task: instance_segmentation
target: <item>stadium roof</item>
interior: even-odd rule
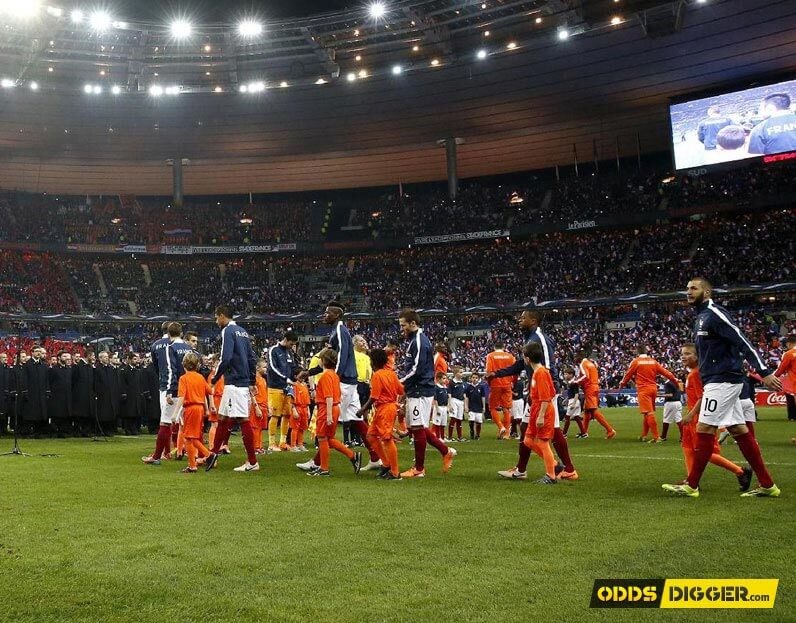
[[[230,17],[225,23],[194,22],[189,15],[159,20],[114,15],[112,4],[101,17],[86,10],[73,21],[71,4],[46,1],[34,18],[0,14],[0,140],[0,187],[67,193],[169,194],[172,176],[165,160],[180,157],[191,161],[184,174],[187,194],[261,192],[354,187],[444,179],[445,159],[436,142],[447,137],[458,137],[461,177],[531,169],[586,160],[664,149],[668,141],[666,106],[668,97],[711,86],[793,69],[796,6],[792,1],[734,0],[685,1],[635,0],[584,2],[557,0],[405,0],[384,3],[385,15],[376,21],[364,7],[309,17],[266,20],[256,14]]]

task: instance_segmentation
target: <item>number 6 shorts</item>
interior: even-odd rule
[[[419,427],[428,428],[430,420],[433,401],[433,397],[406,397],[406,411],[405,415],[407,427]]]
[[[709,383],[704,385],[704,391],[699,418],[700,423],[716,427],[729,427],[737,425],[743,425],[745,421],[741,403],[739,398],[742,388],[742,384],[724,383]]]

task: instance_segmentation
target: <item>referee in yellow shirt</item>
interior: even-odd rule
[[[365,338],[361,335],[356,335],[352,338],[357,374],[357,387],[360,403],[364,405],[370,398],[370,383],[372,375],[372,368],[370,358],[368,354],[369,350],[368,344]]]

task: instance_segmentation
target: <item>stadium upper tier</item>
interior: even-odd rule
[[[121,197],[76,197],[0,192],[0,247],[5,242],[28,244],[28,250],[64,250],[68,244],[74,250],[99,251],[100,247],[75,245],[106,245],[105,251],[147,245],[150,252],[182,249],[183,245],[218,248],[234,245],[283,245],[282,252],[316,252],[329,243],[356,244],[361,248],[407,247],[421,237],[482,233],[482,238],[523,238],[531,234],[586,228],[624,227],[721,209],[758,208],[796,204],[796,167],[790,162],[711,173],[698,177],[669,175],[662,167],[639,173],[604,172],[559,180],[549,171],[466,181],[454,202],[440,185],[428,184],[409,187],[402,193],[396,188],[365,191],[304,193],[299,195],[264,195],[251,198],[229,197],[190,199],[180,210],[169,199]]]
[[[360,11],[272,23],[240,32],[235,25],[193,24],[190,34],[167,23],[139,23],[120,14],[91,15],[92,5],[6,1],[0,21],[0,187],[50,193],[170,195],[173,181],[166,160],[185,159],[185,194],[201,195],[361,187],[445,179],[446,161],[438,140],[459,138],[459,175],[469,177],[581,162],[662,150],[669,141],[666,110],[667,98],[727,82],[744,81],[793,69],[796,5],[790,0],[715,0],[709,3],[627,0],[621,3],[563,0],[456,2],[445,0],[400,0],[385,2],[386,14],[376,22]],[[35,4],[42,8],[28,19],[19,15]],[[73,23],[70,11],[74,6],[87,12]]]

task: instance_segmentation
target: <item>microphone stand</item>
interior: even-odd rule
[[[21,344],[21,335],[17,334],[17,345],[15,375],[16,386],[15,391],[11,392],[14,397],[14,439],[12,451],[0,453],[0,456],[8,456],[15,455],[27,457],[32,456],[22,451],[19,445],[19,414],[21,406],[21,392],[20,388],[21,368],[20,358]]]

